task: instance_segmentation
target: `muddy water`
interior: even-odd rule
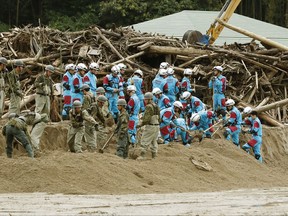
[[[0,194],[0,215],[70,215],[163,215],[219,215],[254,215],[270,215],[284,215],[288,216],[288,188],[273,188],[271,189],[262,189],[240,190],[200,193],[154,194],[116,195],[68,195],[56,194],[52,195],[43,193],[15,194]]]

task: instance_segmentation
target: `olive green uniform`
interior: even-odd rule
[[[32,147],[34,151],[39,151],[39,147],[40,139],[49,120],[49,119],[46,113],[42,113],[44,114],[41,114],[41,118],[38,122],[34,122],[33,127],[32,125],[31,136],[31,141]]]
[[[68,131],[67,140],[69,148],[71,152],[81,153],[82,151],[82,140],[85,131],[84,120],[90,123],[95,126],[97,123],[94,119],[93,117],[88,114],[87,110],[81,110],[80,113],[76,114],[74,109],[73,109],[69,111],[69,115],[71,123],[71,125]]]
[[[86,111],[95,100],[92,92],[88,92],[83,98],[82,109],[86,109]]]
[[[3,135],[7,136],[6,137],[6,153],[8,158],[12,158],[13,148],[13,141],[15,137],[23,146],[26,150],[28,154],[28,156],[33,158],[34,156],[32,148],[30,144],[30,138],[29,134],[27,130],[27,124],[22,119],[16,118],[12,118],[14,119],[9,120],[3,128],[2,131]]]
[[[141,125],[144,126],[144,130],[141,139],[141,156],[144,156],[150,144],[153,159],[155,156],[156,158],[158,147],[157,139],[159,132],[160,114],[160,110],[159,108],[156,104],[152,103],[146,106]]]
[[[128,156],[129,145],[128,140],[128,126],[129,116],[125,109],[120,114],[118,118],[116,130],[115,128],[115,134],[116,132],[118,136],[117,149],[116,155],[120,157],[127,158]]]
[[[41,74],[41,75],[37,77],[35,81],[36,93],[35,101],[36,103],[35,112],[42,114],[42,113],[46,113],[48,116],[49,118],[50,114],[50,98],[53,92],[53,84],[52,79],[44,74]]]
[[[8,70],[6,69],[2,71],[0,71],[0,118],[3,114],[3,113],[5,106],[4,108],[5,104],[4,106],[5,98],[5,80],[4,78],[8,72]]]

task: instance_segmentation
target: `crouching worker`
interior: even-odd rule
[[[262,125],[258,117],[257,116],[257,112],[255,111],[253,111],[250,113],[251,117],[250,116],[251,124],[251,128],[247,130],[242,130],[242,133],[251,133],[252,135],[252,139],[250,140],[242,146],[242,149],[249,153],[250,148],[252,148],[254,153],[255,158],[259,161],[262,162],[261,150],[262,140]]]
[[[140,127],[145,126],[141,139],[141,156],[136,159],[144,159],[146,153],[149,146],[150,145],[151,150],[152,154],[152,158],[156,158],[157,154],[158,146],[157,140],[159,132],[160,114],[160,109],[153,101],[153,95],[150,91],[144,94],[144,99],[146,106],[141,125],[140,125],[136,127]]]
[[[114,133],[117,133],[118,137],[118,139],[116,155],[125,159],[126,158],[128,157],[129,144],[128,143],[128,126],[129,116],[126,110],[127,103],[126,103],[125,99],[119,99],[117,103],[117,106],[120,114],[119,114],[117,122],[117,126]]]
[[[91,133],[93,137],[95,134],[95,141],[96,139],[96,129],[98,128],[98,124],[93,117],[89,115],[87,110],[82,110],[82,103],[78,100],[77,100],[73,102],[73,107],[74,108],[69,111],[69,118],[71,121],[71,125],[68,131],[67,140],[70,151],[74,153],[82,153],[82,139],[84,135],[85,129],[84,124],[84,120],[90,123],[94,127]],[[96,146],[96,141],[95,144]]]
[[[34,156],[33,151],[31,145],[30,136],[27,129],[28,125],[26,123],[26,119],[23,115],[19,117],[14,117],[9,120],[2,129],[2,133],[6,138],[6,153],[8,158],[12,158],[13,148],[13,142],[14,138],[18,140],[23,146],[26,150],[28,154],[29,157],[33,158]]]

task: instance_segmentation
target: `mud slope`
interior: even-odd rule
[[[288,163],[287,155],[288,147],[288,128],[281,129],[277,128],[265,128],[263,150],[265,163],[259,164],[252,156],[237,148],[229,142],[219,138],[214,140],[204,140],[201,144],[195,143],[188,150],[178,143],[174,143],[170,146],[159,145],[159,157],[155,160],[138,161],[130,159],[124,160],[114,155],[115,149],[115,144],[111,145],[109,149],[103,154],[95,153],[72,154],[67,151],[66,141],[67,125],[62,124],[48,126],[42,138],[41,145],[45,152],[40,157],[33,160],[27,157],[21,146],[14,150],[14,159],[7,159],[4,152],[5,144],[3,137],[0,137],[0,162],[1,166],[0,173],[0,193],[23,192],[37,192],[83,194],[113,194],[146,193],[184,192],[201,191],[211,191],[244,188],[262,188],[288,186],[288,174],[286,170]],[[197,160],[207,162],[212,168],[210,172],[197,169],[188,159],[192,156]],[[241,137],[242,145],[247,137]]]

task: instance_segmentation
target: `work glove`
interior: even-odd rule
[[[64,86],[66,90],[70,90],[70,85],[68,83],[64,83],[63,86]]]

